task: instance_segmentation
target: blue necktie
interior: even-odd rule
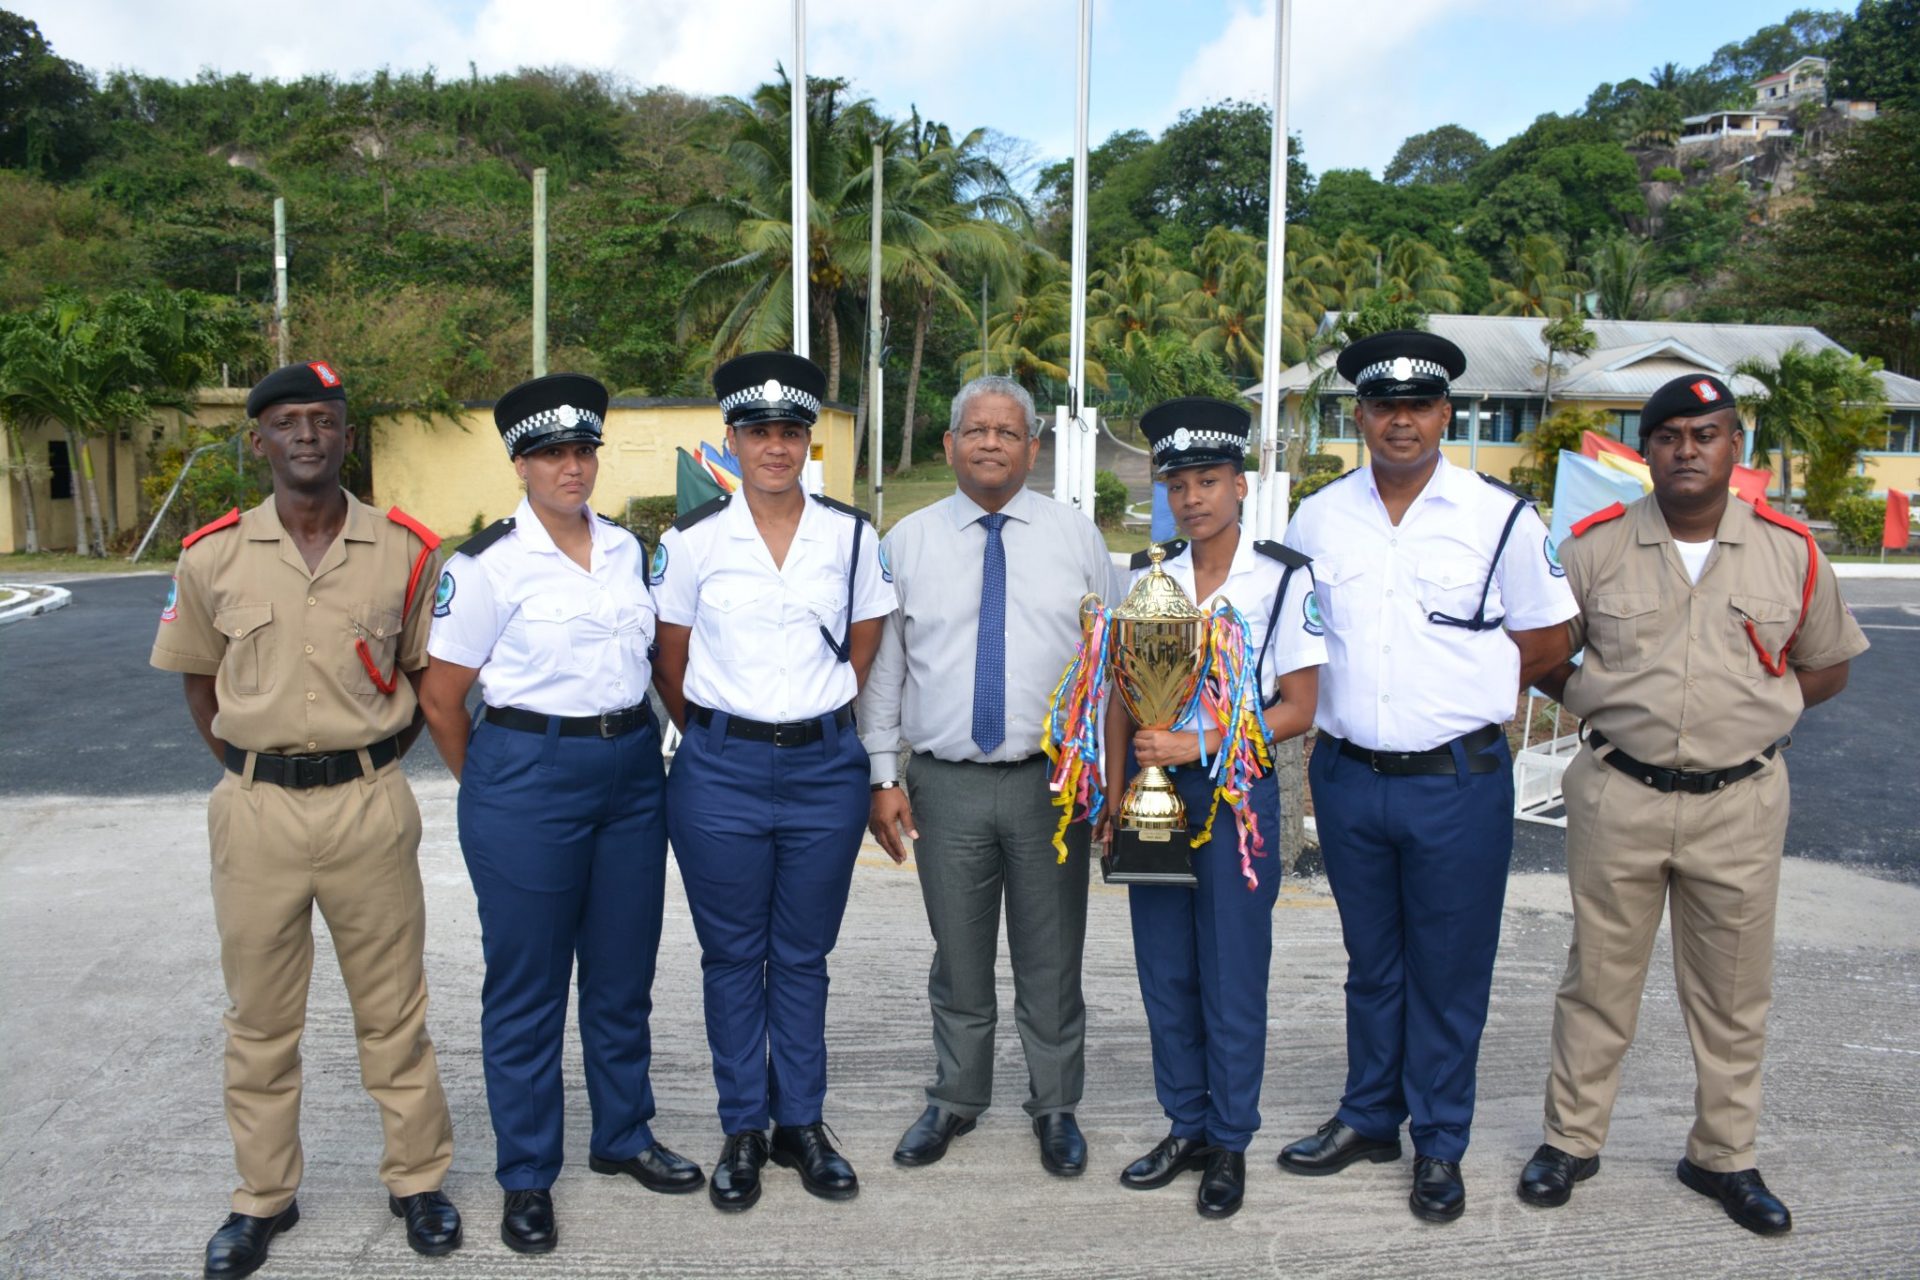
[[[1009,517],[1002,513],[983,515],[978,522],[986,529],[974,686],[972,738],[983,754],[991,754],[1005,740],[1005,612],[1006,562],[1001,530]]]

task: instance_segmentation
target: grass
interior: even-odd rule
[[[18,574],[73,576],[108,573],[143,572],[167,572],[171,568],[172,558],[150,552],[137,564],[130,564],[124,555],[110,555],[102,559],[71,552],[15,553],[0,555],[0,581]]]
[[[916,465],[904,476],[886,475],[883,486],[884,509],[882,513],[881,532],[887,532],[906,516],[952,494],[956,487],[952,469],[943,462]],[[1148,541],[1145,529],[1121,528],[1102,531],[1110,551],[1131,553],[1146,548]],[[871,495],[866,480],[856,479],[854,505],[872,511]]]

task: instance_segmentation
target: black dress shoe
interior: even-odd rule
[[[290,1202],[279,1214],[268,1216],[255,1216],[232,1213],[210,1239],[206,1249],[204,1276],[223,1280],[250,1275],[267,1261],[270,1241],[273,1237],[293,1227],[300,1220],[297,1202]]]
[[[1311,1176],[1332,1175],[1360,1158],[1376,1163],[1395,1161],[1401,1157],[1402,1149],[1397,1131],[1391,1140],[1378,1140],[1365,1137],[1336,1117],[1320,1127],[1313,1136],[1299,1140],[1286,1146],[1277,1157],[1278,1165],[1289,1172]]]
[[[1792,1226],[1791,1214],[1783,1202],[1769,1191],[1756,1168],[1727,1173],[1705,1170],[1683,1157],[1675,1171],[1681,1182],[1702,1195],[1718,1199],[1729,1218],[1747,1230],[1763,1235],[1778,1235],[1790,1231]]]
[[[501,1239],[510,1249],[523,1254],[543,1254],[552,1251],[557,1245],[557,1228],[550,1191],[543,1189],[506,1191],[501,1226]]]
[[[1087,1158],[1087,1144],[1071,1112],[1055,1112],[1034,1119],[1033,1128],[1039,1143],[1041,1162],[1046,1171],[1056,1176],[1075,1177],[1085,1172]]]
[[[442,1191],[436,1189],[403,1197],[389,1196],[389,1207],[392,1214],[405,1220],[408,1245],[418,1253],[428,1256],[442,1256],[458,1249],[462,1243],[461,1219],[458,1211]]]
[[[1542,1144],[1533,1155],[1520,1176],[1517,1193],[1522,1202],[1541,1207],[1556,1207],[1566,1204],[1570,1198],[1574,1184],[1592,1177],[1599,1170],[1599,1156],[1580,1158],[1547,1144]]]
[[[1414,1215],[1430,1222],[1450,1222],[1459,1218],[1464,1210],[1466,1198],[1462,1176],[1457,1162],[1416,1155],[1414,1167],[1414,1181],[1409,1203]]]
[[[607,1175],[628,1174],[648,1190],[665,1194],[683,1194],[695,1191],[705,1184],[705,1176],[698,1164],[674,1152],[663,1144],[657,1143],[624,1160],[615,1160],[594,1155],[589,1156],[589,1166],[592,1171]]]
[[[1132,1163],[1120,1175],[1120,1184],[1131,1189],[1150,1190],[1166,1186],[1184,1171],[1205,1167],[1210,1149],[1202,1139],[1180,1137],[1170,1134],[1145,1155]]]
[[[974,1118],[960,1116],[930,1104],[902,1137],[892,1157],[895,1163],[905,1166],[924,1166],[937,1162],[944,1156],[952,1139],[972,1131],[977,1123]]]
[[[1245,1179],[1245,1160],[1243,1152],[1212,1149],[1197,1193],[1196,1206],[1200,1216],[1216,1219],[1230,1217],[1240,1209],[1244,1195]]]
[[[728,1135],[709,1183],[709,1198],[714,1207],[727,1212],[739,1212],[751,1208],[761,1196],[760,1171],[769,1156],[766,1134],[755,1129]]]
[[[775,1163],[798,1171],[805,1190],[818,1197],[833,1200],[848,1200],[857,1196],[859,1189],[857,1177],[848,1161],[835,1150],[822,1123],[816,1122],[808,1125],[794,1126],[776,1125],[769,1154]]]

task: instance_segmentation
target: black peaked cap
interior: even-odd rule
[[[553,445],[578,441],[601,442],[610,395],[606,387],[593,377],[572,373],[560,373],[539,377],[515,386],[499,398],[494,407],[494,420],[511,458]]]
[[[1359,398],[1415,398],[1448,395],[1451,381],[1466,371],[1466,356],[1456,344],[1438,335],[1416,330],[1391,330],[1357,340],[1343,350],[1336,361],[1339,374],[1354,385]]]
[[[1141,416],[1139,426],[1148,440],[1155,472],[1162,473],[1184,468],[1225,463],[1244,465],[1252,420],[1245,407],[1209,397],[1181,397],[1154,406]]]
[[[793,422],[811,427],[818,419],[826,388],[826,374],[809,359],[787,352],[754,352],[733,358],[716,369],[711,379],[726,425],[738,426],[777,422]]]

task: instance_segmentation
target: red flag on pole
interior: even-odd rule
[[[1623,443],[1592,431],[1583,431],[1579,452],[1590,459],[1597,459],[1601,453],[1608,453],[1625,458],[1637,463],[1644,463],[1645,459],[1635,450]]]
[[[1883,535],[1883,547],[1887,549],[1906,549],[1909,544],[1910,506],[1908,493],[1890,488],[1887,493],[1886,511]]]

